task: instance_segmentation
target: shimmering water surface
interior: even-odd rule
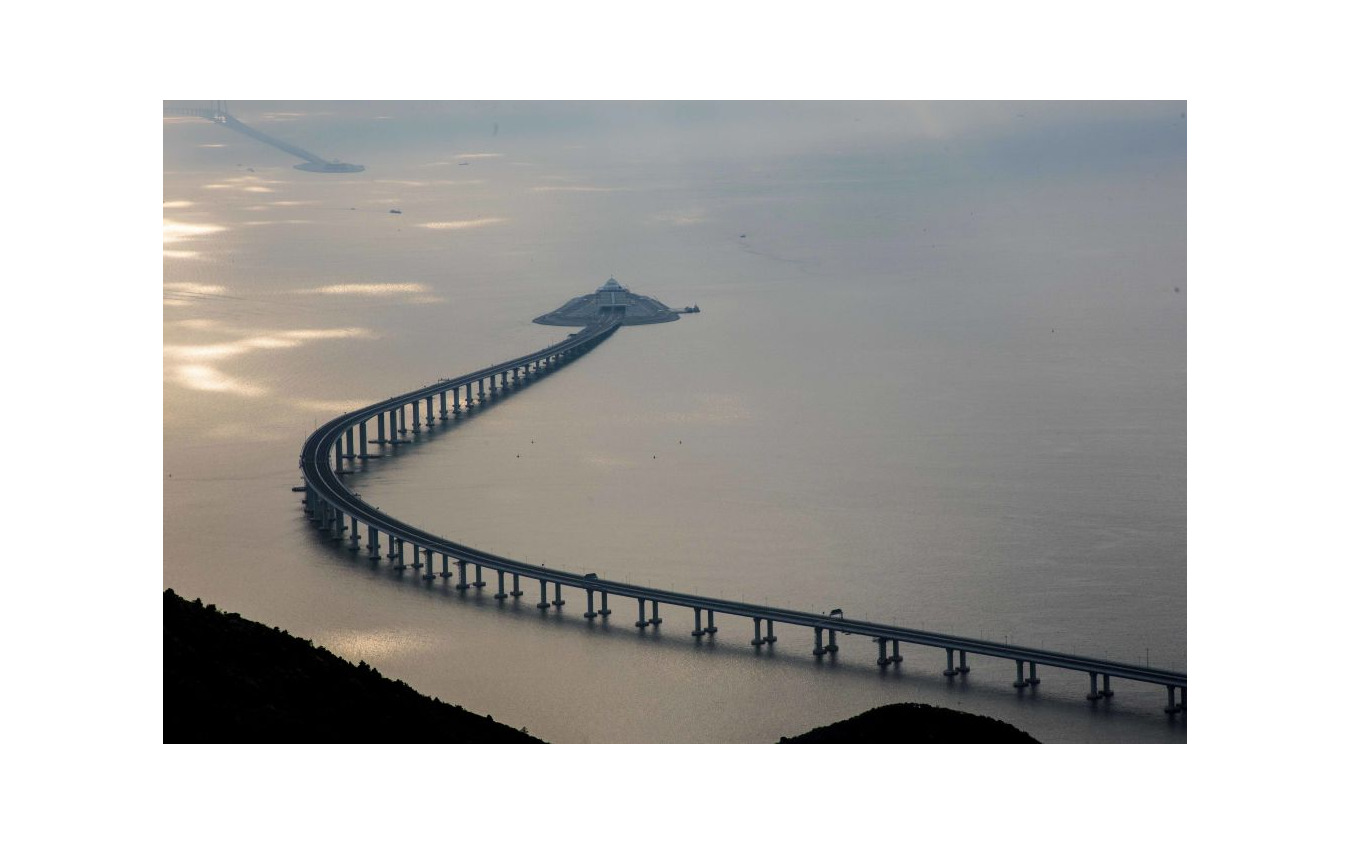
[[[636,631],[634,605],[617,599],[608,625],[583,621],[584,595],[572,594],[561,615],[515,604],[375,568],[314,533],[293,494],[300,445],[316,424],[348,409],[562,340],[571,329],[536,327],[530,320],[614,276],[637,292],[703,311],[670,324],[625,328],[574,365],[350,478],[353,488],[385,511],[456,540],[521,560],[666,587],[846,615],[1185,669],[1186,655],[1185,123],[1182,104],[433,104],[231,103],[237,117],[326,157],[365,164],[362,174],[301,173],[285,153],[199,119],[164,120],[165,586],[293,632],[435,695],[558,742],[767,742],[895,701],[921,701],[992,715],[1048,741],[1185,741],[1185,720],[1163,716],[1164,690],[1120,681],[1110,703],[1086,703],[1086,677],[1045,668],[1041,687],[1018,694],[1009,663],[973,657],[971,675],[948,682],[941,652],[907,647],[901,673],[877,671],[872,641],[841,636],[838,656],[817,663],[807,631],[780,628],[776,649],[756,653],[749,620],[719,617],[715,640],[694,641],[690,611],[667,607],[660,631]]]

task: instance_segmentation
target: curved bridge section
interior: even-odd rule
[[[481,405],[553,372],[594,348],[618,330],[621,322],[612,318],[590,325],[562,342],[500,364],[396,396],[341,416],[320,427],[305,442],[300,459],[306,512],[319,529],[338,541],[347,533],[350,550],[360,551],[362,525],[370,560],[380,562],[382,541],[390,564],[397,569],[425,569],[424,580],[457,578],[456,589],[484,588],[483,570],[497,574],[496,600],[521,599],[521,578],[539,583],[539,610],[562,609],[564,588],[586,592],[587,620],[610,615],[609,598],[616,596],[637,601],[638,628],[662,624],[661,604],[692,610],[694,637],[715,635],[717,612],[754,621],[753,647],[773,647],[775,622],[813,629],[817,658],[838,650],[837,633],[871,637],[878,649],[877,663],[883,670],[902,661],[900,642],[946,650],[948,677],[968,672],[967,654],[978,654],[1015,663],[1015,688],[1038,684],[1037,668],[1047,666],[1088,675],[1088,701],[1112,696],[1111,679],[1124,679],[1167,688],[1167,714],[1184,712],[1187,674],[1145,666],[866,621],[675,592],[532,565],[459,544],[393,518],[365,502],[341,481],[351,465],[380,456],[368,452],[368,442],[396,447],[413,441],[405,436],[457,416],[476,403]],[[441,572],[433,571],[439,556]]]

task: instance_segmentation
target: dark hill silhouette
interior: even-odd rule
[[[852,718],[814,729],[793,738],[782,738],[779,743],[982,743],[1040,743],[1028,734],[1006,723],[989,717],[924,704],[900,703],[875,708]]]
[[[171,589],[164,592],[164,743],[507,743],[540,741],[524,732],[420,694],[401,681],[390,680],[362,661],[358,666],[282,631],[177,596]]]

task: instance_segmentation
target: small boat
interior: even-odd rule
[[[390,209],[389,213],[392,214],[402,214],[402,211],[399,209]]]

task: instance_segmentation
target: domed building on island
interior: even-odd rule
[[[532,321],[539,324],[563,326],[583,326],[613,316],[620,316],[623,325],[638,325],[673,321],[679,319],[679,313],[653,298],[633,293],[611,277],[593,293],[574,298],[559,308]],[[692,308],[684,312],[695,312]]]

